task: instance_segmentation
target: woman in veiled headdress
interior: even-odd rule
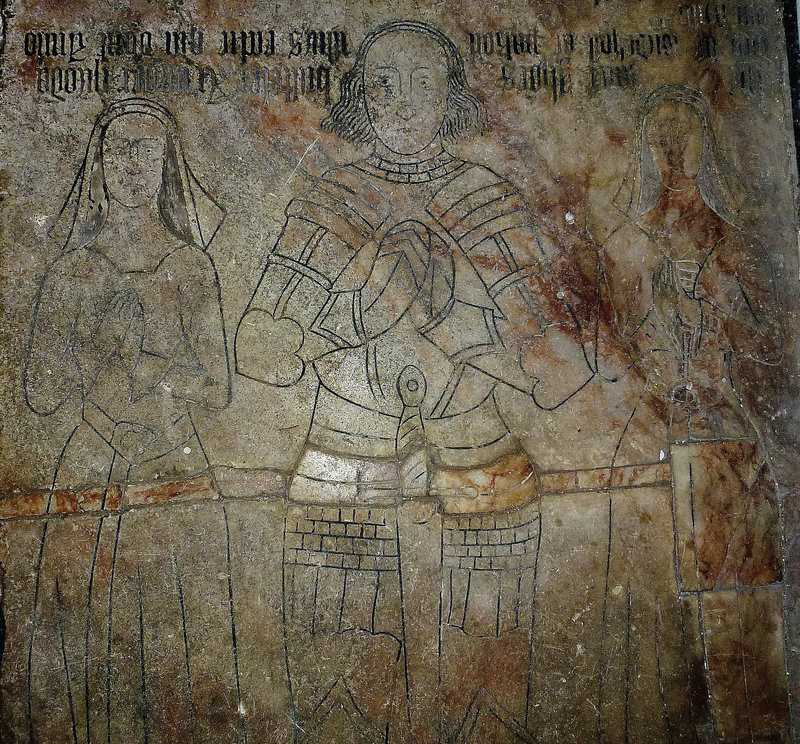
[[[664,665],[666,660],[682,658],[690,677],[688,709],[670,718],[666,707],[664,721],[647,720],[650,742],[673,736],[677,729],[707,726],[710,715],[725,723],[725,736],[741,736],[777,723],[786,707],[785,690],[770,681],[773,671],[748,659],[749,690],[759,690],[758,707],[776,712],[762,719],[745,684],[744,699],[727,697],[719,686],[740,675],[739,660],[720,650],[717,637],[759,637],[768,626],[782,639],[780,596],[771,585],[781,580],[780,529],[776,489],[765,453],[757,441],[756,418],[746,404],[745,387],[762,385],[783,353],[780,313],[772,272],[762,246],[736,225],[738,180],[718,148],[708,104],[699,92],[681,85],[667,85],[647,96],[638,125],[633,163],[614,201],[627,220],[605,243],[603,276],[630,359],[628,382],[633,389],[632,406],[615,454],[614,465],[669,462],[672,491],[647,504],[647,520],[673,526],[675,583],[652,589],[640,583],[648,569],[629,548],[627,605],[607,595],[604,603],[605,637],[627,637],[635,653],[607,652],[602,664],[604,679],[631,679],[648,664],[657,670],[657,687],[637,682],[637,694],[662,695],[678,677]],[[691,613],[675,607],[678,591],[693,597]],[[624,537],[610,544],[612,566],[626,548]],[[609,500],[609,513],[616,521],[621,507]],[[747,615],[740,605],[740,591],[746,586]],[[704,700],[715,700],[715,711],[708,712]],[[648,657],[654,635],[656,660]],[[606,685],[606,698],[613,696],[613,684]],[[711,673],[697,674],[705,662]]]
[[[627,216],[624,225],[609,237],[604,248],[604,275],[621,331],[631,353],[632,371],[646,383],[617,452],[616,463],[653,461],[659,450],[644,452],[656,430],[661,441],[711,440],[744,435],[751,431],[734,386],[737,360],[748,359],[769,366],[780,360],[782,340],[774,282],[763,248],[734,223],[740,183],[718,147],[707,103],[700,93],[681,85],[668,85],[656,90],[646,98],[637,129],[633,163],[613,203]]]
[[[175,119],[163,106],[140,99],[128,99],[109,106],[95,122],[84,161],[51,235],[62,244],[62,253],[47,271],[38,296],[24,375],[25,400],[36,413],[49,416],[74,397],[81,403],[81,417],[60,458],[54,487],[96,486],[108,483],[163,479],[203,469],[207,465],[187,408],[189,402],[208,408],[224,408],[230,397],[230,381],[217,275],[207,250],[225,214],[200,186],[185,161]]]
[[[67,520],[44,521],[35,573],[35,588],[27,651],[28,720],[30,741],[55,741],[71,730],[77,741],[129,741],[135,730],[158,732],[168,709],[172,734],[187,741],[193,736],[193,704],[204,705],[220,684],[227,689],[233,669],[230,618],[209,608],[228,608],[228,584],[218,579],[228,532],[219,508],[186,524],[181,509],[116,511],[120,506],[118,484],[142,483],[140,491],[178,495],[208,480],[188,478],[209,467],[191,417],[191,405],[220,410],[230,401],[230,379],[218,277],[207,250],[225,214],[203,189],[186,164],[175,118],[163,106],[137,98],[112,103],[96,120],[78,176],[52,233],[63,250],[46,272],[37,298],[24,377],[25,398],[33,411],[46,417],[77,400],[81,415],[60,456],[48,511],[54,511],[65,489],[105,489],[101,510]],[[222,649],[213,663],[191,657],[196,634],[203,635],[199,647]],[[237,715],[217,702],[216,722]],[[185,539],[185,533],[202,524],[202,541]],[[76,529],[84,540],[93,550],[75,550]],[[210,627],[222,636],[212,640]]]

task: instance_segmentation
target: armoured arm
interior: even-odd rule
[[[532,395],[537,405],[549,409],[557,407],[589,381],[594,373],[584,352],[577,323],[560,289],[521,195],[513,185],[486,167],[474,166],[440,191],[431,203],[428,211],[458,246],[457,254],[464,253],[478,276],[491,313],[496,336],[483,354],[470,359],[470,364],[514,387]]]
[[[306,364],[331,350],[357,342],[343,329],[352,327],[352,296],[331,292],[335,279],[353,253],[346,244],[326,229],[308,220],[289,216],[275,247],[268,257],[266,266],[256,289],[238,325],[235,342],[236,373],[276,386],[288,386],[298,381],[303,374]]]
[[[583,387],[594,375],[581,342],[578,324],[550,267],[538,238],[530,225],[523,225],[497,234],[493,238],[509,268],[508,273],[496,280],[490,287],[490,294],[502,314],[497,321],[497,327],[504,345],[518,354],[519,364],[525,375],[534,381],[532,393],[537,406],[548,409],[555,408]]]

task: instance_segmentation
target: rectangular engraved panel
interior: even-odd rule
[[[150,0],[0,0],[0,278],[4,311],[0,342],[3,421],[0,495],[0,740],[14,744],[201,744],[559,744],[788,742],[798,737],[800,459],[798,455],[798,181],[796,141],[800,60],[795,4],[773,0],[697,3],[663,0],[462,0],[458,3]]]

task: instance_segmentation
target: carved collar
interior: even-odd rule
[[[465,165],[463,161],[452,156],[441,148],[435,153],[419,161],[412,158],[392,159],[374,153],[357,165],[364,171],[393,182],[410,183],[416,183],[429,182],[454,172]]]

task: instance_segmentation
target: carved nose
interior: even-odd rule
[[[416,116],[416,109],[410,106],[401,106],[399,114],[401,119],[404,121],[408,121]]]

